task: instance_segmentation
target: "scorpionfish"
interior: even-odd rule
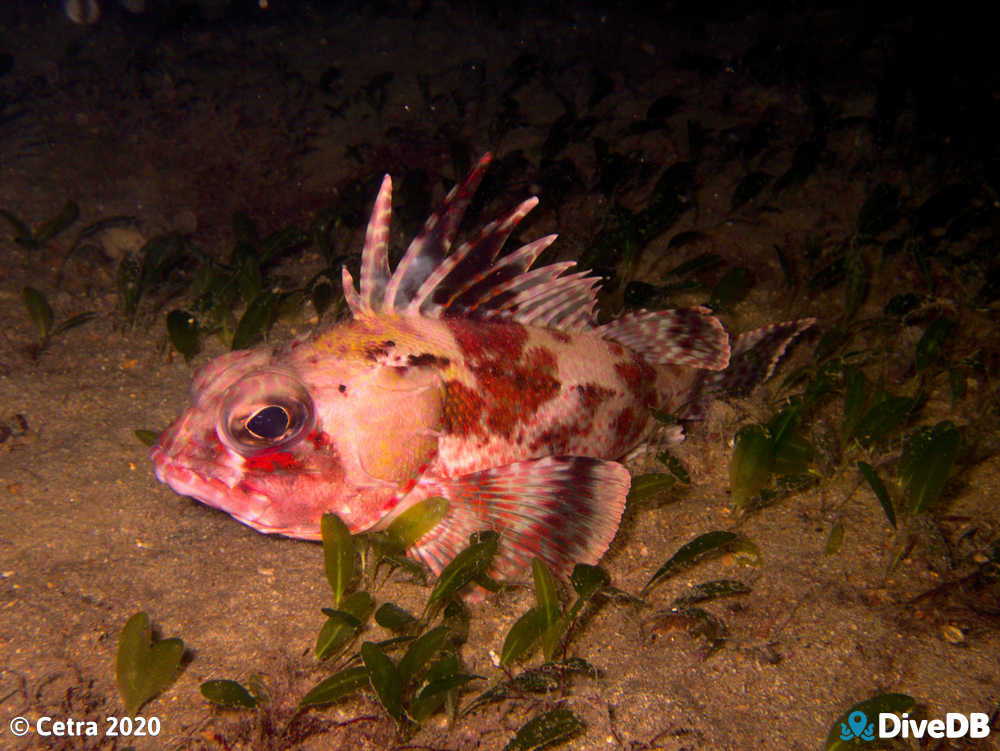
[[[260,532],[319,540],[322,514],[336,512],[353,533],[382,528],[419,501],[439,495],[449,501],[447,515],[407,551],[437,574],[482,528],[498,531],[501,541],[493,573],[515,579],[538,556],[560,572],[578,562],[597,563],[616,534],[630,487],[630,474],[619,460],[648,441],[655,428],[654,408],[691,420],[700,416],[708,400],[768,377],[787,346],[813,319],[779,323],[730,339],[720,322],[704,307],[630,313],[598,326],[595,309],[599,278],[586,272],[568,273],[573,261],[530,268],[556,235],[542,237],[514,250],[504,250],[505,240],[539,200],[532,197],[452,249],[460,220],[490,161],[486,153],[465,180],[453,188],[410,245],[393,272],[387,262],[392,180],[385,175],[365,233],[358,289],[346,267],[341,274],[351,318],[277,348],[266,346],[222,355],[202,367],[193,380],[190,406],[159,438],[151,453],[156,477],[178,492],[224,511]]]

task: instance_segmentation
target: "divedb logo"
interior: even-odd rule
[[[922,720],[910,719],[908,713],[904,713],[900,716],[893,713],[879,713],[877,725],[869,720],[863,711],[854,711],[848,717],[846,723],[841,723],[840,739],[845,741],[854,740],[871,741],[877,738],[884,739],[897,737],[920,739],[926,736],[934,739],[968,737],[972,739],[986,738],[990,733],[989,715],[983,713],[947,713],[944,719]]]

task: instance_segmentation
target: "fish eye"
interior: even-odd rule
[[[270,405],[258,410],[245,423],[246,430],[255,437],[262,440],[273,440],[281,438],[288,429],[291,419],[289,414],[283,407],[276,405]]]
[[[289,446],[312,430],[315,420],[314,406],[307,389],[289,373],[269,369],[251,373],[230,387],[223,398],[217,422],[217,435],[230,450],[246,457]]]

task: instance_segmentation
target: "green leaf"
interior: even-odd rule
[[[940,496],[946,482],[950,468],[957,454],[960,442],[960,433],[950,421],[941,421],[932,428],[924,427],[912,434],[902,456],[900,466],[900,477],[907,490],[910,501],[910,511],[913,516],[921,513]]]
[[[51,333],[54,315],[52,309],[43,293],[27,285],[22,291],[24,305],[35,327],[41,341],[45,341]]]
[[[200,691],[204,698],[213,704],[228,708],[254,708],[259,704],[258,699],[239,683],[232,680],[224,679],[222,680],[211,680],[203,682],[200,687]]]
[[[402,684],[399,673],[389,657],[375,643],[365,642],[361,648],[361,655],[364,665],[368,672],[369,681],[377,696],[380,703],[390,716],[399,724],[403,724],[404,718],[401,698]]]
[[[853,242],[845,257],[846,283],[844,289],[844,320],[852,318],[867,296],[869,273],[861,249]]]
[[[745,267],[734,267],[726,273],[713,289],[707,306],[714,311],[724,311],[730,309],[745,298],[749,292],[752,281],[749,269]]]
[[[339,607],[343,595],[354,577],[355,551],[353,539],[347,525],[334,513],[325,513],[321,520],[321,532],[323,543],[325,574],[334,596],[334,605]]]
[[[537,557],[532,560],[532,566],[536,600],[543,630],[547,628],[557,620],[560,614],[560,605],[556,580],[544,561]]]
[[[459,599],[453,599],[445,605],[442,615],[442,625],[447,626],[450,630],[449,644],[455,649],[467,641],[471,623],[469,612],[465,605]]]
[[[885,486],[874,468],[870,465],[858,460],[857,465],[859,470],[875,494],[886,516],[893,528],[897,526],[895,511],[888,493]]]
[[[470,545],[459,553],[445,568],[440,574],[428,599],[425,611],[429,611],[431,607],[451,599],[465,586],[486,573],[499,546],[499,535],[491,530],[473,534],[470,538]]]
[[[53,336],[77,327],[97,318],[97,313],[89,311],[74,315],[54,326],[52,333]]]
[[[262,678],[259,674],[254,673],[249,676],[247,680],[247,689],[253,697],[259,704],[269,701],[269,692]]]
[[[234,332],[231,349],[236,350],[247,349],[261,340],[273,321],[277,305],[277,296],[270,292],[262,292],[250,301]]]
[[[322,681],[307,693],[298,704],[300,708],[330,704],[350,694],[359,689],[370,685],[367,667],[357,666],[340,671]]]
[[[712,531],[699,536],[683,546],[665,563],[660,567],[643,588],[643,593],[656,583],[705,558],[729,552],[741,552],[756,564],[760,557],[759,551],[754,544],[741,535],[726,531]]]
[[[735,211],[740,208],[753,199],[771,182],[772,176],[766,172],[760,171],[755,171],[746,175],[737,185],[731,197],[730,211]]]
[[[686,484],[690,484],[690,476],[683,464],[680,460],[668,451],[664,450],[656,454],[657,460],[666,465],[671,474],[680,482]]]
[[[435,496],[418,502],[395,518],[386,529],[386,535],[397,545],[399,551],[405,550],[415,543],[432,529],[447,515],[450,505],[449,501],[443,497]]]
[[[394,632],[401,633],[409,630],[418,622],[417,618],[402,608],[392,602],[387,602],[378,608],[375,614],[375,620],[377,624]]]
[[[363,621],[352,613],[345,611],[332,608],[324,608],[320,610],[330,619],[336,621],[345,625],[352,629],[358,629],[363,625]]]
[[[648,473],[632,478],[631,484],[627,499],[627,504],[641,503],[655,496],[664,489],[673,485],[676,481],[673,476],[663,473]]]
[[[481,680],[480,676],[465,674],[455,674],[429,681],[416,695],[410,705],[410,713],[414,720],[421,723],[441,706],[446,700],[448,694],[454,692],[458,688],[473,680]]]
[[[908,397],[901,397],[887,396],[871,407],[860,421],[856,433],[859,442],[866,448],[881,442],[907,419],[916,405],[916,400]]]
[[[524,656],[529,651],[541,636],[543,629],[543,617],[538,608],[534,606],[521,616],[513,625],[507,634],[500,655],[500,666],[505,667]]]
[[[785,281],[786,287],[794,287],[797,280],[793,268],[784,251],[775,243],[774,247]]]
[[[125,705],[126,715],[133,716],[147,702],[166,688],[173,681],[184,652],[183,641],[177,638],[166,639],[153,643],[150,620],[146,612],[138,612],[128,620],[119,637],[116,662],[116,676],[117,684]]]
[[[152,446],[158,441],[159,433],[155,431],[140,429],[133,430],[135,437],[146,446]]]
[[[772,468],[773,473],[780,475],[806,475],[816,453],[815,447],[797,431],[786,433],[782,440],[775,445],[774,458]]]
[[[679,608],[727,596],[747,594],[751,591],[750,587],[742,581],[727,579],[705,582],[691,587],[673,601],[672,607]]]
[[[915,368],[918,373],[924,370],[936,361],[940,356],[956,325],[954,321],[941,317],[934,320],[928,327],[916,345],[915,358]]]
[[[424,666],[444,645],[450,633],[450,628],[442,625],[428,631],[412,642],[409,648],[399,663],[398,674],[400,685],[405,688]]]
[[[841,441],[846,444],[853,436],[863,415],[867,400],[867,385],[864,373],[857,367],[845,365],[842,372],[845,393],[844,398],[844,417],[841,429]]]
[[[462,714],[467,715],[485,705],[511,697],[526,693],[547,694],[557,690],[564,685],[567,674],[575,673],[598,677],[600,672],[591,664],[580,658],[569,658],[556,662],[546,663],[538,667],[523,670],[512,678],[499,682],[482,693],[466,706]]]
[[[814,350],[814,357],[816,361],[822,361],[834,354],[847,340],[847,333],[844,328],[837,327],[825,332],[824,332]]]
[[[868,723],[875,723],[877,732],[879,714],[884,713],[902,714],[910,711],[917,704],[913,698],[905,694],[883,693],[874,696],[855,705],[845,712],[832,724],[825,743],[825,751],[846,751],[850,749],[869,749],[869,742],[853,738],[849,740],[842,740],[842,735],[846,731],[853,736],[849,722],[850,716],[857,711],[863,713]]]
[[[513,739],[504,747],[504,751],[531,751],[555,742],[565,740],[582,730],[585,725],[572,712],[564,708],[557,708],[535,717],[518,730]]]
[[[445,653],[431,664],[423,681],[423,687],[411,699],[408,710],[411,717],[420,723],[446,702],[448,703],[450,721],[454,721],[457,705],[455,701],[458,687],[479,676],[470,676],[459,672],[459,661],[454,653]]]
[[[54,237],[66,229],[78,219],[79,215],[79,209],[76,203],[72,201],[67,201],[56,215],[42,224],[34,234],[34,239],[37,245],[41,245]]]
[[[577,599],[569,610],[548,626],[542,633],[543,645],[543,652],[547,661],[551,661],[554,657],[557,649],[564,636],[583,608],[597,593],[605,589],[606,575],[600,567],[588,564],[576,564],[570,576],[573,587],[577,594]]]
[[[185,238],[177,232],[172,232],[154,237],[147,241],[140,250],[142,257],[141,269],[139,275],[139,296],[166,279],[172,269],[184,258],[187,247]]]
[[[534,558],[533,563],[533,573],[536,599],[543,639],[542,643],[544,656],[546,661],[551,661],[569,624],[568,620],[561,617],[561,608],[556,580],[547,566],[540,558]]]
[[[263,286],[263,279],[258,260],[255,256],[249,254],[242,258],[240,265],[234,276],[243,299],[248,302],[255,300],[261,293]]]
[[[14,241],[29,251],[38,249],[38,244],[35,240],[34,235],[26,223],[17,216],[11,212],[6,210],[0,210],[0,216],[7,220],[14,232]]]
[[[339,611],[324,610],[329,616],[318,634],[315,650],[316,659],[324,659],[342,648],[356,635],[374,607],[374,602],[371,596],[366,592],[355,592],[343,599]]]
[[[827,540],[824,551],[827,556],[836,554],[841,550],[844,534],[844,527],[843,523],[838,521],[832,527]]]
[[[604,571],[600,567],[589,564],[578,563],[574,567],[570,577],[571,583],[579,598],[586,601],[592,598],[604,585],[606,578]]]
[[[167,314],[166,323],[169,338],[175,348],[188,362],[199,351],[199,328],[196,318],[185,310],[173,310]]]
[[[766,486],[772,470],[775,450],[774,443],[767,429],[760,425],[748,425],[740,429],[736,434],[734,451],[730,463],[730,481],[733,503],[736,508],[742,508]]]
[[[767,425],[767,430],[772,439],[773,451],[772,472],[778,474],[805,474],[816,452],[811,443],[802,436],[797,429],[802,414],[803,402],[799,401],[777,413]]]

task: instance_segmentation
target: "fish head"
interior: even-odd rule
[[[150,453],[156,477],[178,492],[226,512],[258,531],[308,539],[320,539],[320,519],[325,512],[335,512],[354,533],[371,527],[391,511],[436,454],[436,427],[441,415],[441,391],[435,377],[425,369],[391,368],[356,359],[322,356],[304,345],[276,353],[264,348],[225,354],[201,368],[191,386],[191,405],[160,436]]]

